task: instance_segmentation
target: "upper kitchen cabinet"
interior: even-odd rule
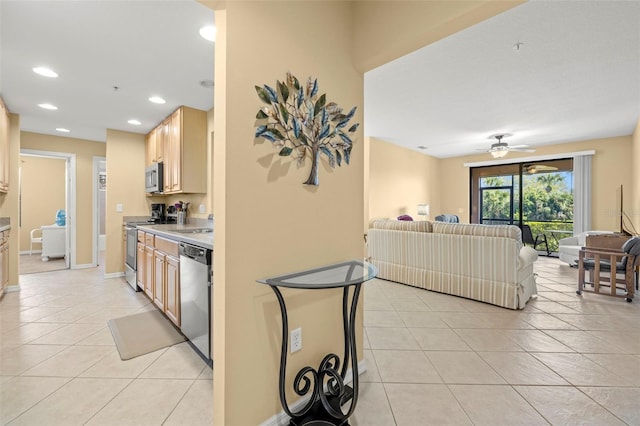
[[[165,121],[169,121],[168,131],[165,135],[164,144],[164,194],[185,193],[206,193],[206,166],[207,148],[206,144],[207,112],[183,106],[178,109]]]
[[[10,157],[9,128],[9,120],[8,111],[1,98],[0,99],[0,192],[8,192],[9,187],[10,169]]]
[[[155,128],[146,135],[145,154],[146,152],[145,166],[148,167],[153,163],[157,162],[156,150],[157,128]]]
[[[146,167],[154,163],[163,162],[164,158],[163,154],[166,135],[169,132],[170,120],[168,117],[159,125],[148,133],[146,137]]]

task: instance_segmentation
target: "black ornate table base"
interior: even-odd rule
[[[282,339],[279,375],[279,396],[284,411],[291,418],[289,426],[349,426],[348,419],[353,413],[357,404],[359,383],[357,355],[355,336],[355,323],[358,301],[362,283],[376,276],[377,271],[372,265],[358,261],[351,261],[308,271],[257,281],[271,286],[278,300],[282,318]],[[300,408],[293,412],[286,399],[285,386],[289,331],[286,304],[278,286],[302,289],[314,289],[343,288],[342,304],[344,352],[342,360],[335,353],[330,353],[323,358],[317,369],[307,366],[303,368],[297,373],[293,382],[294,392],[299,396],[309,398]],[[345,384],[349,367],[351,367],[352,378],[351,387]],[[350,298],[349,287],[354,287]],[[348,404],[345,412],[342,407]]]
[[[349,426],[348,419],[345,418],[342,422],[328,414],[320,401],[316,401],[310,409],[308,413],[302,416],[293,418],[290,421],[289,426],[330,426],[334,425]],[[332,407],[336,410],[340,410],[341,406],[345,404],[351,400],[353,395],[353,390],[350,386],[346,386],[345,389],[347,394],[342,398],[334,397],[330,397],[329,401]]]

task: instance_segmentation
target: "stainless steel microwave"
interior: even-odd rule
[[[163,162],[158,162],[146,167],[145,172],[145,188],[147,193],[159,193],[163,192],[163,185],[164,181],[163,174]]]

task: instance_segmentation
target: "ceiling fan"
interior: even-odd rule
[[[509,146],[508,143],[502,141],[503,138],[511,135],[505,134],[497,134],[490,137],[494,138],[498,141],[492,144],[489,150],[487,150],[492,156],[494,158],[501,158],[505,156],[509,151],[526,152],[535,152],[535,149],[530,149],[528,145],[517,145]]]
[[[558,168],[553,166],[549,166],[544,164],[527,164],[523,166],[523,171],[530,174],[534,174],[540,172],[558,171]]]

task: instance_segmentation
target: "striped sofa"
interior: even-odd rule
[[[522,309],[531,296],[537,293],[532,264],[537,260],[537,253],[531,247],[523,247],[520,228],[509,225],[486,225],[420,221],[410,222],[380,219],[372,221],[368,230],[367,243],[370,262],[380,270],[377,277],[425,289],[480,301],[512,309]]]

